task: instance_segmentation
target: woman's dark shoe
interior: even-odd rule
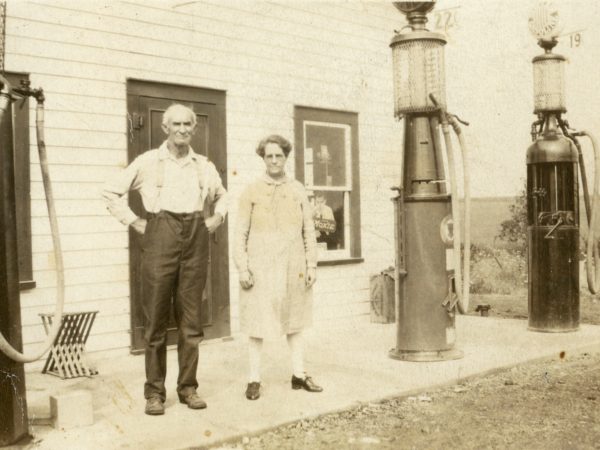
[[[252,382],[248,383],[245,395],[248,400],[255,400],[259,398],[260,396],[260,382]]]
[[[300,378],[293,375],[291,381],[291,385],[293,390],[304,389],[310,392],[322,392],[323,388],[314,383],[311,377],[307,376],[304,378]]]

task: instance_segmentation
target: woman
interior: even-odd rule
[[[271,135],[261,141],[255,151],[265,162],[266,173],[244,190],[240,199],[237,223],[234,259],[239,272],[239,279],[242,289],[240,293],[240,316],[241,330],[249,336],[249,380],[245,396],[251,401],[260,397],[260,361],[263,339],[277,337],[286,334],[291,353],[293,374],[291,381],[291,389],[304,389],[310,392],[321,392],[322,388],[304,373],[302,330],[312,323],[312,286],[316,279],[316,241],[311,209],[304,187],[298,182],[285,175],[285,164],[292,147],[289,141],[278,135]]]

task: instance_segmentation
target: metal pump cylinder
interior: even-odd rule
[[[447,226],[451,212],[451,198],[446,191],[437,118],[420,115],[406,116],[404,150],[404,184],[402,198],[395,199],[397,260],[397,267],[406,267],[405,274],[397,272],[397,345],[390,353],[391,358],[413,361],[431,361],[461,358],[463,353],[454,349],[456,336],[455,329],[455,310],[444,307],[444,303],[452,294],[452,271],[448,268],[447,254],[452,245]]]
[[[529,329],[533,331],[558,332],[575,331],[579,326],[579,211],[578,188],[578,153],[573,143],[558,131],[554,114],[547,117],[547,126],[541,137],[534,142],[527,150],[527,193],[529,268],[528,298],[529,316]]]

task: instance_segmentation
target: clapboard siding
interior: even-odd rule
[[[187,65],[191,59],[195,56],[206,66],[210,66],[221,59],[225,61],[231,60],[231,55],[224,53],[222,48],[215,55],[202,53],[203,49],[197,47],[191,42],[191,47],[199,51],[192,54],[185,46],[178,50],[167,43],[177,38],[177,30],[166,26],[167,20],[170,15],[163,15],[158,23],[154,23],[149,35],[138,35],[134,38],[144,37],[143,43],[139,39],[135,39],[137,45],[145,46],[146,53],[148,53],[148,47],[152,48],[151,54],[144,54],[143,51],[127,51],[127,61],[131,58],[140,57],[144,58],[144,62],[157,58],[156,54],[160,54],[161,48],[165,48],[165,53],[171,59],[176,57],[178,51],[183,52],[181,56],[181,61]],[[338,66],[337,62],[341,57],[339,50],[339,46],[335,46],[335,54],[327,55],[328,60],[324,61],[320,64],[304,66],[296,64],[299,59],[296,54],[288,55],[291,59],[289,63],[291,70],[295,71],[295,78],[302,78],[302,69],[315,70],[319,72],[319,79],[323,78],[329,70],[337,82],[339,79]],[[236,51],[234,46],[230,47],[229,52],[236,53],[236,61],[240,60],[239,65],[244,70],[251,70],[251,73],[262,75],[262,66],[267,67],[268,65],[264,64],[265,58],[264,49],[255,54],[261,64],[257,65],[250,62],[245,62],[245,58],[248,58],[250,53],[247,47],[248,36],[244,35],[243,53]],[[111,63],[119,61],[119,57],[115,58],[110,57],[110,51],[102,48],[97,51],[89,51],[89,49],[80,48],[81,56],[82,59],[77,59],[77,54],[72,58],[78,62],[91,62],[95,60],[100,64],[110,69]],[[373,64],[376,68],[382,61],[372,60],[378,53],[372,51],[372,47],[367,48],[353,48],[351,52],[352,57],[349,59],[355,64],[357,51],[366,51],[369,59],[365,65],[369,67]],[[281,55],[274,59],[275,64],[272,66],[279,69],[283,74],[290,73],[285,62],[281,60]],[[123,24],[123,29],[141,32],[142,28],[138,27],[136,28]],[[285,32],[278,28],[277,40],[281,42]],[[119,41],[120,48],[130,48],[130,43]],[[162,36],[156,31],[156,27],[163,29],[168,36]],[[140,5],[136,5],[136,17],[139,21],[139,8],[144,8]],[[147,39],[153,39],[157,41],[155,45],[148,45]],[[388,57],[387,52],[378,52],[384,59]],[[298,42],[298,36],[292,34],[293,40],[290,42]],[[357,38],[364,46],[364,40],[359,34]],[[183,29],[180,33],[189,35],[189,31]],[[182,26],[180,21],[175,21],[174,25]],[[336,64],[331,64],[331,57],[335,58]],[[97,23],[97,18],[93,15],[92,22]],[[113,20],[127,21],[113,16]],[[57,10],[65,13],[66,9],[58,8]],[[215,40],[215,36],[211,36],[211,43]],[[39,43],[34,43],[35,48],[39,47]],[[73,18],[73,14],[68,14],[68,18]],[[199,24],[195,24],[195,28],[201,28]],[[273,48],[273,40],[268,44]],[[80,22],[81,17],[77,17],[77,22]],[[116,50],[117,53],[124,53],[120,50]],[[52,50],[50,50],[49,55],[53,55]],[[25,50],[22,54],[26,55],[28,54]],[[112,67],[122,67],[115,64]],[[66,45],[59,42],[59,46]],[[272,75],[268,71],[265,75]],[[244,24],[236,24],[240,27]],[[219,68],[221,71],[225,66]],[[212,51],[210,48],[205,51]],[[203,9],[203,13],[208,12]],[[355,69],[351,73],[356,73]],[[89,25],[93,27],[94,23]],[[60,52],[60,48],[56,52]]]
[[[94,333],[90,337],[90,341],[93,341],[93,335],[100,335],[104,333],[123,333],[123,330],[127,329],[129,325],[129,312],[114,314],[110,314],[105,312],[97,315],[93,328]],[[41,320],[38,315],[36,323],[23,326],[24,339],[29,343],[42,342],[46,336]],[[53,312],[53,308],[45,308],[42,312]],[[77,312],[77,306],[73,305],[72,311]],[[122,302],[128,302],[128,298],[123,298]],[[88,311],[91,308],[79,309]],[[91,310],[95,310],[93,304]]]
[[[235,88],[250,87],[250,95],[260,92],[261,87],[265,94],[272,92],[274,100],[281,95],[305,94],[325,89],[334,96],[338,95],[346,97],[350,93],[366,88],[363,80],[368,73],[354,73],[347,76],[350,84],[340,84],[339,76],[332,65],[330,71],[320,70],[319,76],[302,76],[303,70],[298,68],[298,64],[291,64],[289,70],[278,72],[258,69],[254,70],[250,64],[241,57],[241,66],[230,66],[200,61],[189,60],[185,62],[172,58],[162,58],[133,54],[121,54],[113,58],[81,59],[72,58],[67,61],[47,55],[39,56],[22,53],[17,48],[11,60],[17,70],[28,70],[51,75],[62,74],[73,77],[79,76],[92,80],[119,82],[125,76],[149,79],[159,79],[167,77],[171,80],[197,78],[174,75],[172,68],[181,65],[191,74],[201,74],[200,78],[212,84],[225,84],[227,88]],[[369,85],[369,91],[374,93],[388,91],[391,83],[376,82]],[[290,78],[290,73],[294,73],[294,78]],[[271,67],[279,67],[274,63]]]
[[[59,129],[64,128],[71,130],[93,130],[101,132],[115,132],[122,133],[124,122],[122,114],[114,115],[103,115],[102,120],[98,120],[98,116],[90,113],[54,110],[46,108],[44,120],[47,128]]]
[[[325,53],[328,49],[321,46],[323,41],[336,43],[336,48],[346,54],[349,59],[354,59],[353,54],[355,50],[373,51],[369,38],[363,40],[359,31],[355,33],[334,28],[329,21],[320,27],[309,23],[304,26],[297,18],[297,12],[287,8],[286,4],[248,3],[246,8],[243,2],[210,3],[204,2],[189,6],[186,10],[172,8],[165,2],[152,2],[138,3],[114,2],[106,5],[100,12],[91,1],[77,6],[51,5],[37,3],[38,9],[50,11],[61,19],[63,24],[78,28],[99,30],[111,32],[116,30],[127,35],[138,35],[152,40],[169,41],[173,36],[173,32],[176,28],[182,33],[193,33],[199,36],[199,42],[206,41],[210,42],[215,38],[232,37],[244,42],[248,41],[261,43],[267,46],[283,46],[299,50],[306,46],[314,51]],[[318,11],[310,15],[313,22],[320,19]],[[40,13],[36,18],[41,21],[45,21],[44,15]],[[269,11],[256,11],[263,6]],[[287,16],[284,20],[276,14]],[[279,42],[272,42],[275,36]]]
[[[116,149],[80,148],[53,146],[47,146],[48,159],[50,164],[66,164],[95,166],[95,165],[116,167],[120,165],[125,166],[127,161],[127,156],[124,154],[122,149]],[[30,160],[33,165],[39,164],[39,158],[36,146],[32,145],[30,152]],[[124,117],[120,117],[122,122]],[[104,118],[100,116],[100,121]]]
[[[122,98],[111,98],[116,93],[121,93],[125,90],[123,83],[115,83],[111,89],[104,90],[102,83],[96,80],[88,80],[80,78],[76,79],[73,78],[69,79],[64,78],[60,81],[63,87],[52,90],[45,91],[47,96],[51,96],[51,99],[46,99],[45,105],[48,111],[58,110],[76,112],[84,112],[96,115],[100,119],[107,115],[107,112],[119,112],[124,119],[123,110],[125,106],[125,100]],[[31,76],[33,86],[44,86],[46,81],[55,79],[61,77],[56,75],[40,74]],[[85,86],[81,88],[82,93],[77,93],[70,86],[76,86],[82,84]],[[107,95],[91,95],[92,92],[97,93],[104,93]],[[83,141],[81,147],[86,147],[86,143]],[[103,148],[102,144],[98,147]],[[63,92],[68,90],[72,92]]]
[[[106,205],[102,200],[95,198],[96,199],[80,200],[59,200],[55,202],[56,213],[60,216],[79,216],[106,215]],[[47,208],[45,200],[32,200],[31,205],[31,217],[47,217]]]
[[[129,288],[127,282],[116,282],[118,283],[99,284],[85,287],[81,286],[67,288],[66,296],[73,299],[69,306],[69,311],[80,311],[95,310],[100,307],[103,309],[109,309],[115,314],[125,314],[129,312],[129,300],[128,302]],[[43,289],[36,297],[32,296],[28,296],[27,301],[22,307],[22,321],[23,325],[35,325],[39,324],[39,310],[50,311],[54,309],[55,303],[53,298],[55,294],[53,289]]]
[[[132,66],[150,70],[169,64],[186,66],[193,70],[196,66],[191,66],[188,47],[174,47],[162,42],[152,46],[154,52],[145,54],[118,49],[109,49],[90,46],[83,46],[80,41],[75,44],[67,44],[61,41],[57,42],[28,37],[16,36],[11,41],[15,47],[15,53],[25,56],[35,56],[35,52],[42,41],[45,49],[44,57],[50,59],[60,59],[66,49],[70,53],[70,60],[75,62],[101,65],[108,68],[123,69],[128,69]],[[264,55],[253,56],[247,53],[240,55],[233,55],[231,50],[227,51],[198,48],[197,63],[205,68],[217,69],[230,75],[235,82],[240,71],[252,71],[257,78],[261,78],[288,74],[294,71],[295,79],[303,79],[324,82],[338,82],[340,74],[337,66],[330,63],[323,68],[312,64],[303,67],[299,67],[297,58],[289,62],[273,59],[272,64],[265,64]],[[347,75],[356,76],[356,71],[349,65]],[[375,79],[384,79],[376,70]],[[378,61],[367,61],[372,64]],[[235,56],[234,63],[230,60]]]
[[[108,265],[113,265],[126,264],[128,261],[128,253],[127,249],[104,249],[102,250],[66,251],[62,251],[63,257],[63,261],[65,269],[79,268],[84,267],[94,267]],[[47,252],[45,253],[34,253],[32,259],[34,271],[39,270],[51,270],[55,268],[54,257],[54,252]]]
[[[54,179],[67,183],[92,182],[103,183],[110,175],[114,174],[114,166],[92,166],[84,165],[62,164],[52,164],[51,175]],[[31,170],[31,180],[34,182],[41,182],[41,172],[35,170]],[[38,168],[34,164],[33,169]],[[98,197],[96,194],[96,200]]]
[[[242,189],[265,169],[254,152],[257,141],[266,134],[277,133],[293,138],[295,105],[358,112],[363,263],[319,268],[315,296],[315,322],[325,324],[354,317],[367,318],[369,311],[369,276],[393,263],[393,220],[390,187],[398,183],[400,167],[401,125],[394,120],[389,45],[394,28],[401,28],[403,21],[390,4],[372,4],[206,1],[172,7],[173,2],[22,2],[8,3],[6,31],[6,70],[28,72],[34,86],[43,86],[46,94],[46,141],[64,251],[67,310],[99,309],[100,313],[87,346],[90,351],[126,349],[129,345],[129,307],[128,230],[109,215],[99,196],[104,181],[127,164],[127,79],[137,79],[226,90],[228,188],[233,197],[229,216],[231,248],[238,201]],[[34,108],[31,104],[31,181],[34,276],[38,288],[22,294],[25,349],[45,338],[37,314],[52,308],[56,287],[51,239],[35,144]],[[230,260],[231,317],[234,334],[238,329],[238,276]]]
[[[128,248],[128,242],[127,235],[121,231],[117,232],[100,232],[94,231],[91,236],[90,233],[61,235],[61,243],[63,251],[88,250],[107,249],[111,248],[118,249],[123,249]],[[52,239],[50,235],[34,235],[32,240],[35,253],[40,253],[52,251]]]
[[[315,316],[315,322],[323,322],[327,323],[332,322],[340,318],[354,317],[363,315],[365,316],[369,314],[370,310],[370,304],[367,300],[363,302],[348,304],[343,306],[335,305],[329,305],[319,308],[318,312]]]
[[[101,217],[93,216],[58,217],[58,224],[61,234],[78,234],[85,231],[91,234],[98,232],[123,231],[125,227],[111,217],[107,215]],[[50,227],[47,218],[32,217],[32,235],[50,235]]]
[[[65,270],[65,282],[66,286],[73,286],[82,285],[89,286],[96,283],[111,282],[129,280],[129,268],[126,263],[121,265],[107,265],[103,266],[99,265],[91,267],[79,267],[75,269],[69,269]],[[56,274],[54,270],[40,270],[35,273],[35,277],[36,283],[38,288],[51,287],[56,287]],[[21,295],[32,295],[33,290],[24,293]]]
[[[103,183],[94,182],[90,182],[86,180],[72,183],[52,179],[52,186],[54,198],[57,200],[80,199],[98,199],[100,194]],[[44,189],[41,181],[35,181],[31,183],[31,199],[45,199]],[[32,165],[32,172],[40,169]],[[50,167],[50,172],[52,177],[53,164]]]

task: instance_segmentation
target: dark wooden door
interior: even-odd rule
[[[226,187],[227,179],[225,128],[225,93],[221,91],[129,80],[128,85],[128,156],[130,162],[143,152],[159,147],[166,137],[161,125],[163,112],[173,103],[181,103],[195,110],[197,120],[197,128],[192,140],[191,147],[198,153],[206,155],[216,166]],[[226,221],[210,239],[209,262],[207,284],[203,296],[203,321],[205,337],[209,339],[230,335],[229,302],[229,282],[227,228]],[[129,230],[130,256],[132,352],[137,353],[144,350],[143,332],[144,328],[140,271],[141,255],[141,237],[131,229]],[[133,191],[129,197],[130,206],[139,217],[145,215],[140,196]],[[171,345],[177,343],[177,330],[172,307],[167,339],[167,343]]]

